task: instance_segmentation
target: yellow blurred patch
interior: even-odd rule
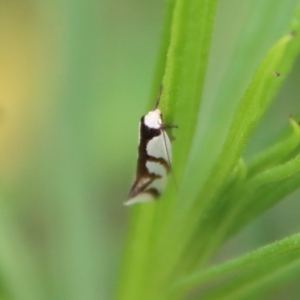
[[[30,141],[30,132],[34,126],[33,114],[32,111],[34,99],[34,81],[36,69],[35,50],[35,40],[31,16],[27,6],[28,2],[24,1],[24,3],[12,1],[1,4],[0,15],[0,67],[0,167],[0,178],[6,181],[17,175],[28,152]]]

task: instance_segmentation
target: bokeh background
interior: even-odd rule
[[[146,1],[88,0],[84,1],[0,0],[0,224],[0,299],[112,299],[116,285],[129,213],[129,209],[122,205],[134,175],[137,151],[137,129],[140,116],[145,114],[154,75],[164,11],[164,2],[158,0]],[[216,90],[230,67],[233,51],[242,28],[248,20],[253,1],[223,0],[219,2],[204,96],[204,105],[208,112]],[[299,231],[300,192],[296,192],[248,227],[233,240],[229,242],[217,256],[215,261],[221,261]],[[296,116],[300,111],[300,60],[299,58],[272,106],[258,128],[244,155],[250,157],[273,141],[287,123],[290,115]],[[278,31],[266,42],[266,48],[278,35]],[[292,292],[296,284],[289,287]],[[255,44],[251,50],[255,54]]]

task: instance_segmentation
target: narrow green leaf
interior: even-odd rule
[[[291,160],[286,163],[267,170],[259,174],[249,181],[247,185],[249,190],[254,190],[258,188],[258,187],[270,182],[280,181],[293,175],[300,171],[300,153],[297,157]]]
[[[221,154],[214,166],[213,171],[206,176],[206,183],[197,195],[197,199],[192,198],[187,201],[174,201],[172,191],[168,190],[163,200],[148,206],[138,207],[133,208],[134,216],[128,241],[122,277],[122,284],[119,290],[118,299],[166,299],[164,292],[170,282],[175,278],[195,268],[210,257],[222,241],[225,233],[221,231],[218,238],[210,244],[210,240],[206,236],[198,235],[201,230],[205,231],[203,226],[209,212],[214,211],[216,205],[220,199],[220,192],[225,188],[229,178],[240,182],[242,186],[232,189],[224,198],[231,201],[229,194],[238,191],[243,188],[246,177],[245,169],[241,163],[234,173],[234,169],[250,136],[288,72],[299,50],[299,43],[290,30],[299,27],[298,22],[293,22],[285,36],[280,39],[270,50],[256,72],[248,88],[239,103],[233,117],[228,134],[224,135],[225,143],[221,150]],[[165,74],[163,78],[163,92],[160,107],[164,114],[165,123],[179,125],[179,129],[176,133],[176,137],[180,144],[176,140],[173,144],[174,154],[174,168],[177,180],[181,183],[188,159],[195,129],[198,115],[212,27],[212,19],[215,9],[215,1],[198,1],[194,0],[186,1],[179,0],[175,4]],[[277,180],[289,173],[297,173],[296,165],[291,163],[283,169],[273,170],[272,176]],[[277,148],[276,153],[284,153],[291,149],[296,147],[293,140],[284,150]],[[198,248],[200,244],[207,246],[204,252],[199,254]],[[211,237],[220,223],[210,227]],[[273,72],[280,72],[281,76],[276,76]],[[263,160],[269,167],[269,162]],[[262,184],[261,180],[256,189]],[[271,163],[272,168],[277,165]],[[231,221],[226,228],[230,228]],[[200,42],[203,49],[199,48]],[[227,212],[230,213],[230,205]]]
[[[270,200],[268,193],[270,190],[276,188],[269,182],[281,181],[294,175],[300,172],[300,155],[297,155],[296,157],[285,163],[266,170],[251,178],[246,178],[244,182],[237,182],[237,187],[228,187],[228,191],[224,190],[222,200],[218,201],[219,208],[212,212],[211,219],[218,219],[218,222],[210,223],[203,225],[207,235],[209,231],[214,233],[214,239],[206,244],[206,249],[212,252],[226,239],[248,222],[260,212],[260,214],[276,202]],[[292,121],[294,132],[282,142],[275,145],[260,155],[253,163],[255,169],[263,168],[274,162],[282,160],[300,141],[299,128],[298,124]],[[264,188],[268,184],[268,189]],[[263,195],[261,190],[263,189]],[[254,172],[249,173],[253,174]]]
[[[245,165],[243,168],[239,162],[237,170],[241,169],[243,173],[247,172],[247,178],[243,177],[242,181],[235,175],[237,187],[230,185],[220,193],[219,208],[214,208],[211,213],[209,219],[218,220],[213,223],[208,220],[203,224],[204,232],[201,232],[201,236],[208,236],[214,233],[214,241],[209,243],[215,245],[211,248],[215,249],[223,242],[243,228],[247,224],[256,217],[264,212],[294,190],[299,186],[299,170],[298,172],[299,165],[298,156],[293,158],[285,164],[267,169],[271,166],[281,161],[283,162],[300,142],[300,131],[299,124],[290,118],[290,122],[293,132],[288,135],[287,131],[277,143],[254,158],[250,163],[248,169]],[[253,174],[257,173],[260,170],[266,170],[260,174],[253,178]],[[280,180],[280,184],[273,184],[268,182],[277,180]],[[206,249],[210,246],[206,244]]]
[[[255,74],[250,85],[237,108],[225,143],[218,161],[204,187],[197,198],[198,200],[192,210],[200,211],[209,201],[212,198],[233,168],[242,152],[247,141],[256,125],[270,103],[282,80],[278,80],[274,75],[274,70],[279,70],[282,59],[287,59],[284,54],[286,53],[286,46],[292,41],[292,37],[289,33],[277,42],[271,49]],[[293,61],[296,57],[288,57],[289,60]]]
[[[151,109],[153,106],[154,100],[158,93],[159,89],[163,82],[163,78],[166,66],[166,60],[170,42],[171,31],[172,27],[173,14],[176,0],[167,0],[165,9],[162,32],[161,35],[161,42],[158,54],[157,62],[154,76],[154,80],[152,90],[151,96],[149,102],[149,108]]]
[[[277,143],[276,144],[260,154],[254,157],[254,158],[248,165],[248,176],[253,176],[251,175],[256,174],[260,171],[264,170],[281,162],[299,145],[300,139],[300,128],[298,124],[290,117],[290,122],[293,132],[293,133],[289,135],[283,140]]]
[[[206,0],[199,1],[195,0],[184,1],[180,0],[175,5],[170,44],[167,59],[165,75],[163,81],[163,91],[161,107],[166,117],[165,121],[168,125],[174,123],[180,127],[176,132],[176,139],[173,144],[173,156],[174,158],[173,167],[177,183],[179,186],[184,171],[189,154],[195,130],[200,104],[208,58],[214,18],[216,7],[216,1]],[[176,201],[174,201],[174,194],[167,192],[165,199],[158,204],[158,215],[155,228],[157,245],[156,250],[153,255],[153,259],[158,261],[151,267],[155,270],[160,269],[159,275],[154,271],[155,280],[161,284],[166,278],[170,276],[170,272],[176,263],[176,259],[173,261],[173,242],[166,238],[169,234],[170,226],[173,220],[173,208]]]
[[[254,176],[252,175],[261,168],[263,169],[277,161],[283,160],[300,142],[300,136],[299,125],[291,119],[291,124],[293,128],[294,132],[285,139],[264,152],[256,158],[250,166],[249,176],[244,183],[241,183],[237,189],[233,189],[227,197],[227,201],[218,202],[221,207],[222,214],[218,217],[219,221],[215,224],[214,239],[214,248],[215,250],[222,241],[238,231],[253,218],[267,209],[273,204],[275,204],[277,199],[282,199],[282,194],[277,189],[285,189],[282,185],[282,180],[294,178],[300,171],[300,158],[299,154],[295,157],[287,162],[264,171]],[[274,198],[274,189],[281,198]],[[281,184],[273,183],[279,180]],[[231,210],[226,209],[230,204]],[[228,198],[235,199],[230,201]]]
[[[245,205],[239,209],[238,218],[233,218],[229,228],[224,238],[227,239],[231,236],[239,231],[252,220],[283,199],[298,188],[300,184],[300,173],[298,172],[292,176],[280,181],[279,184],[275,183],[271,183],[267,184],[256,191],[250,194],[248,198],[246,198]],[[257,205],[252,205],[253,202]]]
[[[119,299],[139,299],[147,283],[147,274],[143,271],[148,268],[149,262],[149,258],[151,251],[151,232],[153,225],[153,221],[155,209],[155,205],[151,205],[147,206],[136,206],[132,208],[130,224],[128,230],[128,234],[122,266],[116,298]]]
[[[296,260],[300,260],[299,252],[300,250],[300,234],[295,234],[295,235],[259,249],[243,256],[232,260],[218,266],[212,267],[188,276],[174,284],[173,288],[170,292],[171,296],[179,293],[183,294],[195,287],[202,285],[206,283],[219,280],[227,276],[227,278],[231,276],[238,277],[240,272],[244,272],[250,270],[255,273],[257,271],[256,267],[260,268],[263,263],[267,263],[263,266],[265,272],[261,278],[257,279],[262,280],[267,276],[271,274],[275,270],[270,266],[274,265],[276,267],[284,268],[292,262]],[[243,284],[249,284],[253,279],[252,277],[244,281]],[[223,299],[228,299],[223,295],[227,295],[223,292],[218,295]],[[235,287],[231,287],[231,291],[235,291]],[[234,284],[237,285],[241,282]],[[269,261],[269,263],[265,262]]]
[[[172,27],[170,45],[168,52],[165,73],[163,81],[163,91],[161,107],[166,117],[165,122],[171,124],[175,123],[179,126],[180,130],[176,131],[176,139],[180,141],[180,145],[175,141],[173,144],[174,162],[173,164],[176,171],[176,178],[179,182],[185,168],[193,137],[195,130],[197,118],[199,111],[201,96],[203,88],[213,27],[213,23],[216,7],[216,0],[211,1],[205,0],[200,1],[192,0],[186,1],[178,0],[175,6]]]
[[[227,214],[223,212],[223,217],[217,227],[214,231],[214,239],[208,243],[211,253],[223,242],[229,231],[233,228],[233,224],[239,224],[240,219],[243,224],[245,220],[241,219],[242,212],[247,214],[247,219],[249,219],[249,215],[252,215],[252,210],[255,211],[257,210],[252,207],[259,207],[262,201],[259,197],[257,198],[251,197],[259,187],[270,182],[279,181],[289,177],[299,172],[300,172],[300,153],[296,158],[282,165],[275,167],[264,172],[256,176],[239,189],[236,191],[236,195],[232,194],[230,196],[237,200],[233,203],[231,203],[231,208]]]
[[[216,6],[216,1],[206,0],[180,0],[175,2],[171,28],[170,41],[165,65],[161,59],[167,42],[162,40],[163,45],[157,75],[158,79],[161,75],[161,69],[165,66],[163,82],[163,89],[160,106],[164,116],[164,123],[169,124],[177,124],[181,130],[176,131],[176,138],[180,143],[173,142],[173,153],[174,161],[173,166],[176,173],[176,180],[180,182],[189,153],[196,124],[205,75]],[[151,253],[155,244],[159,240],[157,230],[163,228],[162,224],[168,219],[164,212],[171,212],[168,207],[174,205],[171,191],[164,194],[164,201],[141,207],[133,207],[133,218],[131,222],[120,283],[122,283],[118,290],[118,299],[156,299],[162,296],[162,289],[160,283],[165,280],[171,269],[170,263],[165,263],[164,257],[168,255],[168,247],[164,248],[159,258],[163,261],[164,267],[159,262],[153,263]],[[166,21],[163,38],[169,40],[169,21]],[[166,17],[170,20],[173,3],[168,1]],[[155,243],[152,243],[155,236]],[[159,263],[160,267],[156,268]]]
[[[119,279],[119,283],[116,294],[116,299],[139,299],[146,284],[146,275],[143,271],[149,263],[149,255],[151,248],[150,244],[151,242],[150,236],[153,229],[153,223],[155,216],[155,206],[150,204],[150,206],[139,206],[139,205],[132,207],[128,229],[128,234],[124,251]],[[154,78],[153,89],[149,102],[149,108],[153,108],[153,102],[157,94],[162,81],[163,75],[165,71],[167,52],[168,51],[173,17],[173,13],[176,0],[167,0],[165,9],[164,20],[161,37],[161,41]]]
[[[213,70],[213,74],[208,73],[208,77],[205,96],[199,120],[191,156],[188,163],[181,193],[182,197],[187,205],[195,201],[195,198],[202,188],[217,160],[221,152],[222,147],[227,136],[234,112],[240,100],[243,95],[260,63],[272,45],[284,34],[293,31],[294,27],[287,28],[287,25],[293,15],[297,1],[293,0],[289,1],[267,0],[263,1],[257,0],[252,1],[245,15],[245,21],[241,23],[242,27],[230,60],[226,65],[227,67],[220,70]],[[221,55],[222,51],[212,48],[213,52],[211,59],[219,61],[214,55]],[[223,74],[219,85],[215,82],[216,72]],[[219,2],[220,9],[225,9],[226,3]],[[226,33],[221,30],[218,37],[222,38]],[[272,72],[278,71],[284,73],[282,69],[272,70]],[[197,184],[190,178],[197,178]],[[223,42],[228,43],[227,38]]]
[[[230,198],[220,194],[224,185],[231,174],[253,130],[269,105],[273,97],[290,69],[300,49],[299,39],[294,38],[294,34],[289,33],[280,39],[270,50],[256,72],[248,88],[240,102],[233,117],[232,123],[230,128],[220,155],[212,172],[209,176],[202,190],[198,195],[197,200],[186,215],[183,222],[185,224],[183,228],[181,240],[183,245],[187,243],[186,253],[181,253],[182,257],[188,257],[194,266],[201,264],[208,259],[218,246],[220,241],[216,233],[212,231],[214,239],[209,239],[209,243],[195,243],[197,237],[202,236],[202,231],[206,232],[210,232],[206,226],[207,219],[211,217],[211,212],[215,210],[221,215],[220,219],[226,218],[226,213],[220,212],[220,203],[225,202],[224,198],[230,201],[227,205],[228,214],[231,214],[231,209],[236,217],[237,209],[234,207],[237,201],[242,207],[243,203],[241,199],[235,197],[232,203]],[[223,223],[216,222],[222,236],[234,218],[230,217],[227,221],[227,225],[223,228]],[[299,6],[295,12],[294,18],[289,27],[290,30],[295,29],[296,23],[299,28],[299,23],[294,22],[295,19],[299,21]],[[274,70],[282,70],[281,76],[277,78],[274,74]],[[187,264],[185,260],[182,260],[182,268]],[[194,234],[190,236],[188,234],[194,230]],[[292,168],[295,173],[297,168],[293,166]],[[206,249],[204,253],[200,252],[204,248]],[[217,225],[212,224],[213,228]],[[186,242],[190,239],[190,243]]]
[[[288,59],[290,65],[295,56],[289,57],[285,56],[287,44],[291,44],[292,36],[288,34],[278,41],[271,49],[257,71],[249,87],[237,108],[225,143],[221,154],[213,170],[200,194],[198,195],[197,200],[187,215],[188,217],[189,228],[195,228],[199,221],[199,212],[203,211],[202,218],[205,217],[209,210],[213,209],[213,205],[220,207],[220,201],[218,197],[212,202],[211,199],[217,195],[219,190],[230,175],[242,152],[245,145],[258,121],[269,104],[275,92],[278,88],[280,83],[277,78],[273,75],[273,70],[279,69],[282,59]],[[196,250],[194,258],[198,257],[199,262],[205,258],[198,255]],[[190,240],[194,240],[200,233],[195,231],[195,236]],[[211,243],[217,243],[216,235]],[[198,247],[203,247],[199,243]]]
[[[245,299],[257,299],[258,296],[262,296],[272,288],[276,288],[279,284],[282,285],[288,280],[298,278],[300,274],[300,262],[299,258],[300,254],[299,250],[286,254],[279,259],[275,258],[270,260],[269,259],[254,268],[248,268],[251,270],[244,270],[240,276],[236,277],[213,291],[212,291],[200,299],[214,299],[218,300],[223,299],[238,299],[236,300]]]

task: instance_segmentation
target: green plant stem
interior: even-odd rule
[[[290,119],[290,123],[293,130],[293,133],[281,141],[260,154],[256,155],[248,165],[248,178],[279,163],[286,159],[289,154],[299,145],[300,139],[300,129],[299,124],[295,122],[291,117]]]
[[[179,292],[182,295],[193,288],[200,285],[210,282],[226,276],[232,273],[242,270],[247,267],[253,265],[259,265],[267,259],[274,257],[278,257],[279,260],[281,255],[300,249],[300,234],[296,234],[292,236],[280,241],[267,246],[235,259],[226,262],[221,265],[209,268],[206,270],[200,271],[188,276],[185,278],[177,282],[175,282],[170,291],[170,295],[178,295]]]
[[[174,159],[173,166],[177,183],[179,186],[188,159],[195,130],[200,104],[206,70],[216,8],[216,1],[208,0],[178,0],[175,6],[171,34],[170,45],[167,58],[166,67],[163,83],[163,91],[161,103],[161,109],[166,117],[164,121],[168,124],[175,124],[180,127],[176,132],[176,140],[173,144],[173,155]],[[152,267],[153,281],[157,285],[150,287],[154,291],[160,291],[165,284],[166,278],[170,278],[175,262],[171,259],[174,245],[170,240],[169,226],[173,219],[174,208],[177,204],[176,198],[173,192],[168,189],[165,199],[158,204],[158,215],[156,229],[156,242],[155,251],[152,256],[155,262]],[[157,299],[158,295],[150,294],[149,299]],[[180,144],[176,143],[180,140]],[[159,268],[160,272],[156,272]]]

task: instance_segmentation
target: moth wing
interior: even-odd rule
[[[148,202],[153,200],[154,196],[150,193],[144,192],[154,179],[153,179],[149,177],[139,177],[141,178],[136,178],[136,179],[129,193],[127,200],[124,204],[129,205],[140,202]]]
[[[140,193],[147,188],[147,186],[151,183],[152,179],[148,177],[139,177],[141,178],[136,178],[136,179],[132,186],[128,196],[128,200],[134,197]]]
[[[142,203],[151,202],[155,200],[155,197],[151,194],[146,192],[142,192],[127,200],[124,204],[125,205],[131,205],[137,203]]]
[[[146,162],[146,166],[148,173],[143,176],[136,179],[129,193],[127,200],[124,204],[129,205],[136,203],[150,202],[154,200],[158,197],[165,188],[167,181],[167,175],[169,171],[170,167],[171,159],[171,145],[170,140],[167,134],[164,130],[161,130],[161,134],[152,138],[147,144],[146,151],[149,157],[149,158]]]
[[[148,155],[158,159],[163,159],[169,166],[170,164],[172,159],[171,154],[171,143],[169,138],[167,134],[164,130],[161,130],[161,134],[152,138],[148,143],[146,149]]]

